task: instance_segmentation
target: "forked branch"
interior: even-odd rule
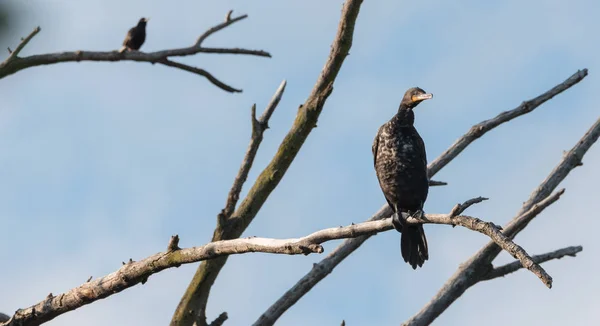
[[[76,51],[44,54],[20,57],[20,53],[30,41],[40,32],[41,28],[37,27],[26,37],[20,43],[4,62],[0,63],[0,79],[27,68],[64,62],[78,62],[85,61],[104,62],[127,61],[158,63],[171,67],[190,72],[205,77],[216,86],[228,92],[241,92],[242,90],[234,88],[219,80],[205,70],[173,61],[172,57],[195,55],[199,53],[235,54],[271,57],[270,53],[260,50],[253,50],[237,48],[221,48],[203,47],[201,43],[209,36],[247,17],[247,15],[231,18],[230,13],[226,16],[226,21],[211,28],[201,35],[193,46],[153,52],[127,51],[121,53],[117,50],[105,52],[87,51]]]

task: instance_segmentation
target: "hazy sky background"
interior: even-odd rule
[[[221,21],[229,9],[250,17],[207,39],[206,45],[267,49],[273,59],[227,55],[200,55],[180,60],[205,69],[244,93],[227,94],[198,75],[147,63],[70,63],[28,69],[0,80],[0,257],[0,311],[10,313],[85,282],[89,276],[100,277],[116,270],[129,258],[137,260],[165,249],[170,236],[178,233],[183,247],[208,243],[250,137],[249,107],[256,102],[260,113],[281,81],[287,79],[287,90],[270,124],[245,190],[272,157],[326,61],[339,18],[342,1],[180,1],[175,5],[169,2],[127,1],[9,0],[19,14],[0,48],[13,47],[38,24],[43,29],[21,55],[76,50],[118,50],[126,32],[142,15],[151,17],[144,52],[191,45],[204,30]],[[385,203],[372,166],[371,144],[378,127],[393,115],[405,90],[416,85],[435,94],[434,99],[418,107],[416,125],[425,140],[430,161],[473,125],[538,95],[585,67],[591,72],[584,81],[528,115],[494,130],[471,146],[435,177],[450,186],[432,188],[425,209],[431,213],[447,213],[455,203],[480,195],[492,198],[467,212],[502,225],[513,216],[535,188],[600,115],[598,18],[600,2],[596,1],[437,1],[365,1],[357,22],[353,46],[318,123],[294,163],[244,235],[284,238],[302,236],[320,229],[365,220]],[[536,219],[517,239],[532,255],[572,245],[584,245],[580,256],[544,264],[555,281],[551,291],[526,270],[473,287],[435,321],[435,325],[530,325],[588,325],[596,323],[600,298],[598,220],[600,148],[593,148],[565,182],[565,196]],[[398,234],[392,231],[372,238],[280,319],[278,325],[338,325],[344,318],[348,325],[397,325],[417,312],[467,258],[489,240],[480,234],[459,228],[426,226],[431,259],[416,272],[401,260]],[[325,255],[287,256],[251,254],[231,257],[212,290],[207,316],[212,319],[224,310],[230,314],[226,325],[249,325]],[[54,319],[49,325],[166,325],[198,264],[191,264],[157,274],[146,283]],[[500,264],[513,260],[503,252]],[[339,242],[325,244],[327,253]]]

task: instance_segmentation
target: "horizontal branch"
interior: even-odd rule
[[[449,184],[446,182],[441,181],[429,180],[429,184],[430,188],[432,186],[445,186]]]
[[[238,93],[243,90],[234,88],[222,82],[215,77],[207,71],[203,69],[187,65],[177,62],[172,61],[167,59],[162,59],[159,63],[167,66],[177,68],[181,70],[187,71],[198,75],[203,76],[209,80],[213,84],[223,90],[232,93]]]
[[[3,325],[38,325],[67,312],[124,290],[137,284],[146,282],[151,275],[169,268],[223,256],[256,252],[295,255],[299,254],[322,253],[324,249],[321,244],[328,241],[374,234],[393,229],[391,219],[360,223],[344,227],[337,227],[321,230],[301,238],[287,239],[276,239],[252,237],[212,242],[202,246],[183,249],[178,248],[179,238],[175,235],[170,240],[166,251],[156,254],[137,262],[131,261],[125,264],[118,270],[106,276],[86,282],[78,287],[57,296],[50,295],[39,303],[31,307],[17,311],[10,321]],[[495,225],[469,216],[458,215],[470,206],[486,199],[479,197],[454,207],[449,214],[426,214],[421,221],[410,217],[407,223],[426,223],[459,225],[487,235],[517,258],[533,272],[549,278],[541,268],[534,263],[524,250],[502,235]]]
[[[574,246],[539,255],[536,255],[531,257],[533,261],[539,264],[546,262],[551,260],[560,259],[566,256],[575,257],[577,253],[581,252],[583,250],[582,246]],[[523,266],[520,261],[514,261],[514,262],[495,268],[482,277],[479,281],[484,281],[506,276],[523,268]]]
[[[247,17],[247,15],[243,15],[239,17],[233,18],[228,15],[225,22],[213,27],[200,36],[196,43],[190,47],[180,48],[151,52],[131,51],[119,52],[118,50],[108,51],[77,51],[43,54],[24,57],[19,57],[18,55],[33,37],[37,35],[40,31],[40,27],[36,27],[15,49],[4,62],[0,63],[0,79],[13,74],[21,70],[33,67],[45,65],[55,64],[63,62],[79,62],[83,61],[102,62],[130,61],[154,63],[158,63],[200,75],[205,77],[211,82],[220,88],[229,92],[241,92],[241,90],[236,89],[221,82],[205,70],[186,65],[168,60],[169,58],[181,56],[189,56],[201,53],[232,54],[248,55],[266,57],[272,57],[268,52],[260,50],[253,50],[237,48],[218,48],[202,47],[201,42],[209,36],[218,31],[230,25]]]
[[[578,71],[563,82],[550,90],[529,101],[525,102],[516,108],[502,113],[494,118],[483,121],[475,125],[465,134],[456,141],[450,147],[434,160],[428,164],[428,175],[430,179],[455,158],[473,142],[495,128],[518,117],[531,112],[544,102],[576,84],[587,76],[587,69]],[[328,256],[318,263],[304,276],[275,302],[259,319],[262,323],[255,323],[255,325],[273,325],[280,316],[303,296],[307,293],[319,282],[332,272],[334,268],[359,247],[371,236],[367,235],[346,240],[335,249]],[[367,221],[379,220],[391,216],[392,211],[386,203],[374,214]]]

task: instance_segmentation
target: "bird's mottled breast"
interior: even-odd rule
[[[400,125],[393,119],[380,127],[379,131],[373,146],[375,169],[382,189],[389,202],[404,202],[411,206],[417,202],[425,200],[428,191],[427,162],[424,143],[417,131],[412,125]]]

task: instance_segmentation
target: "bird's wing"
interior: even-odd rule
[[[423,140],[421,136],[417,133],[417,144],[420,156],[423,161],[422,163],[426,170],[427,170],[427,161],[425,145]]]
[[[377,154],[379,139],[381,131],[381,130],[383,126],[381,126],[378,130],[377,134],[372,145],[373,161],[375,166],[377,159]]]
[[[125,46],[127,46],[127,44],[131,39],[135,31],[135,27],[132,27],[128,32],[124,40],[122,45]]]

